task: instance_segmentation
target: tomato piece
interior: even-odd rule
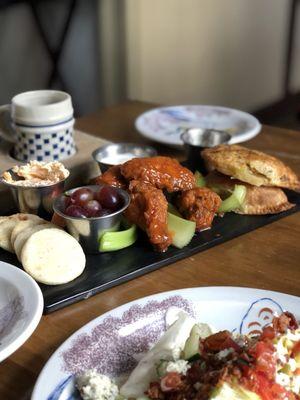
[[[289,398],[289,392],[286,391],[284,387],[268,379],[265,374],[257,371],[252,370],[247,374],[246,382],[245,386],[250,390],[256,393],[260,396],[262,400],[281,400]]]
[[[261,339],[263,340],[267,339],[271,340],[275,338],[276,334],[274,328],[272,326],[268,326],[264,328],[261,335]]]
[[[177,372],[169,372],[161,379],[160,383],[160,387],[163,392],[167,392],[176,391],[180,389],[182,385],[182,375],[181,375]]]
[[[275,349],[271,342],[259,341],[248,351],[255,359],[255,369],[256,371],[264,373],[269,379],[273,380],[276,372],[276,366]]]

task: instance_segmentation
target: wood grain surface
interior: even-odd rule
[[[152,294],[175,289],[202,286],[241,286],[273,290],[300,296],[300,217],[298,213],[189,258],[183,260],[101,293],[89,299],[43,317],[37,329],[28,341],[17,351],[0,365],[0,399],[11,400],[29,399],[35,381],[44,364],[58,346],[80,327],[101,314],[127,302]],[[113,141],[121,141],[150,142],[139,135],[134,128],[134,120],[141,113],[153,107],[153,105],[137,102],[130,102],[105,109],[93,115],[81,118],[77,123],[77,128]],[[248,147],[255,148],[269,153],[280,158],[300,174],[300,132],[264,126],[260,135],[247,143]],[[161,154],[171,154],[180,159],[185,158],[183,153],[152,143]]]

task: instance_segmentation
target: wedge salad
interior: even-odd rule
[[[231,333],[227,330],[216,332],[207,324],[198,323],[184,311],[179,310],[171,313],[172,324],[154,346],[141,359],[126,381],[122,385],[118,385],[108,377],[100,374],[94,370],[86,371],[77,377],[77,387],[83,400],[122,400],[126,399],[153,400],[266,400],[300,400],[300,331],[298,323],[292,313],[286,312],[273,318],[272,324],[266,326],[255,336],[248,336]]]

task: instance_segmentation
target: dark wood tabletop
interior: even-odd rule
[[[20,400],[29,398],[36,379],[48,358],[71,334],[95,317],[120,305],[145,296],[174,289],[203,286],[241,286],[273,290],[300,296],[300,215],[296,213],[288,217],[200,253],[108,290],[93,297],[48,315],[43,316],[36,330],[23,346],[7,359],[0,364],[0,400]],[[134,120],[139,114],[153,107],[153,105],[139,102],[129,102],[102,110],[92,115],[81,118],[77,122],[77,128],[89,133],[114,141],[150,142],[138,134],[134,127]],[[245,144],[249,147],[264,151],[280,158],[300,174],[300,132],[272,127],[264,126],[261,133],[254,139]],[[168,154],[183,159],[185,154],[176,150],[152,143],[161,154]]]

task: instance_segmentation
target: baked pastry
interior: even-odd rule
[[[238,214],[255,215],[276,214],[294,207],[294,204],[290,203],[284,191],[277,187],[258,186],[254,186],[215,172],[212,172],[205,177],[207,186],[217,191],[222,197],[222,192],[224,193],[232,192],[236,184],[237,185],[242,185],[246,187],[246,194],[242,204],[239,208],[233,211]]]
[[[262,152],[250,149],[237,145],[221,145],[213,148],[203,150],[201,154],[209,171],[216,170],[224,174],[255,186],[272,186],[296,190],[300,190],[300,182],[297,176],[291,169],[278,159]]]

